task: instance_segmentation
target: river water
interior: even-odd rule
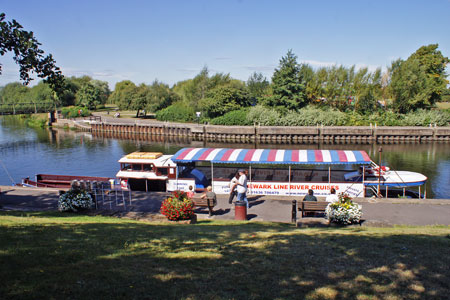
[[[10,185],[14,182],[20,182],[22,178],[27,177],[33,178],[38,173],[48,174],[77,175],[115,177],[119,167],[118,160],[125,154],[135,151],[155,151],[167,154],[173,154],[183,147],[213,147],[305,149],[365,150],[374,161],[378,163],[380,145],[341,144],[281,145],[228,144],[218,143],[191,142],[185,139],[164,140],[161,136],[152,141],[134,136],[133,138],[94,136],[90,133],[59,129],[55,130],[28,128],[16,117],[0,117],[0,185]],[[450,199],[450,143],[427,143],[425,144],[404,144],[382,145],[382,164],[386,165],[395,170],[403,170],[419,172],[427,176],[428,180],[426,190],[428,198]]]

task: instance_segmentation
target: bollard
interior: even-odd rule
[[[297,219],[297,202],[298,201],[294,200],[292,202],[292,217],[291,221],[292,223],[296,223]]]
[[[247,220],[247,211],[246,202],[244,201],[236,201],[235,204],[235,220]]]

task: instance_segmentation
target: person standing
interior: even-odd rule
[[[236,187],[239,180],[239,172],[236,172],[236,173],[231,180],[229,184],[230,190],[229,201],[228,199],[229,204],[231,204],[235,196],[237,196],[237,192]]]
[[[239,179],[237,185],[237,200],[240,201],[245,201],[246,203],[247,209],[249,208],[248,204],[248,200],[246,196],[247,188],[247,178],[243,169],[240,169],[239,172]]]

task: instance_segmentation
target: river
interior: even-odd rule
[[[89,133],[60,129],[39,129],[26,127],[17,117],[0,117],[0,185],[10,185],[14,182],[20,182],[22,178],[27,177],[34,178],[35,174],[56,174],[98,176],[114,177],[119,167],[118,161],[124,154],[136,151],[156,151],[171,155],[183,147],[203,147],[266,148],[301,149],[326,149],[365,150],[374,161],[378,163],[378,149],[382,146],[382,164],[386,165],[395,170],[403,170],[419,172],[427,176],[428,180],[426,189],[428,198],[450,199],[450,144],[442,143],[375,145],[348,144],[272,145],[234,144],[191,142],[185,139],[166,141],[161,137],[157,137],[154,141],[137,137],[130,139],[95,136]]]

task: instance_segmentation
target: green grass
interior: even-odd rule
[[[0,212],[0,294],[2,298],[33,299],[103,299],[110,298],[133,299],[319,299],[436,299],[448,297],[450,293],[450,259],[447,252],[450,247],[450,227],[415,227],[369,228],[365,227],[300,229],[288,224],[202,220],[197,225],[180,225],[164,223],[149,223],[105,217],[93,217],[54,213],[12,213]]]

